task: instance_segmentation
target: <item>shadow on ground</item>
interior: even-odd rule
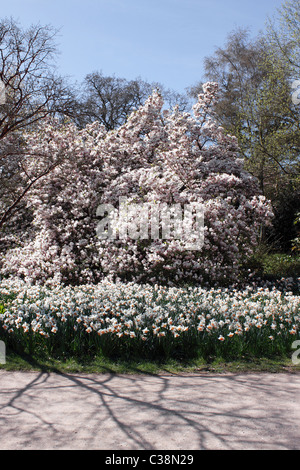
[[[59,374],[55,372],[24,372],[0,371],[0,397],[1,449],[82,449],[143,450],[252,449],[299,449],[300,436],[299,419],[300,374],[230,374],[214,375],[210,374],[158,375],[121,375],[108,373],[100,375],[92,374]]]

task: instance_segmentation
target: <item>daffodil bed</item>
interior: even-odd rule
[[[300,320],[300,296],[274,289],[248,287],[243,290],[192,287],[180,288],[130,283],[113,283],[106,280],[96,285],[85,285],[74,287],[55,287],[29,286],[18,280],[3,280],[0,284],[0,338],[13,350],[21,349],[30,353],[42,352],[54,356],[62,354],[77,355],[103,354],[109,356],[123,356],[134,355],[142,358],[169,357],[189,357],[195,355],[237,358],[247,354],[259,356],[284,355],[291,353],[292,343],[299,338]]]

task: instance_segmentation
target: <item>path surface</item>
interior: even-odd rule
[[[281,450],[300,449],[300,374],[231,374],[217,375],[207,374],[174,376],[168,375],[155,376],[147,375],[96,375],[12,372],[1,370],[0,375],[0,449],[51,449],[155,450],[246,449],[276,449]]]

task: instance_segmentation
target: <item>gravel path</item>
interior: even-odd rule
[[[158,375],[102,375],[64,374],[29,372],[14,372],[0,370],[0,449],[44,449],[159,450],[240,450],[269,450],[273,449],[280,450],[300,449],[300,374],[270,374],[266,373],[248,374],[222,374]]]

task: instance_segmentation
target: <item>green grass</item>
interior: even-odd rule
[[[300,254],[294,254],[294,255],[282,253],[273,253],[270,248],[262,245],[256,250],[256,252],[249,263],[249,267],[255,271],[261,278],[269,280],[281,279],[282,277],[286,278],[291,277],[300,277]]]
[[[286,357],[266,358],[245,357],[234,361],[227,361],[221,358],[209,358],[207,361],[202,358],[179,360],[171,359],[159,361],[151,361],[127,360],[117,359],[113,360],[104,357],[98,356],[92,358],[82,359],[71,357],[62,359],[42,358],[23,354],[9,353],[6,359],[6,364],[0,366],[0,370],[15,371],[35,371],[52,372],[64,374],[68,373],[99,374],[148,374],[152,375],[169,374],[206,373],[237,373],[262,372],[277,373],[284,372],[295,373],[300,372],[300,364],[296,365],[292,363],[291,358]]]
[[[285,277],[296,276],[296,277],[300,276],[300,256],[294,256],[286,254],[280,254],[270,254],[264,257],[263,262],[263,270],[265,275],[270,275],[278,277]]]

